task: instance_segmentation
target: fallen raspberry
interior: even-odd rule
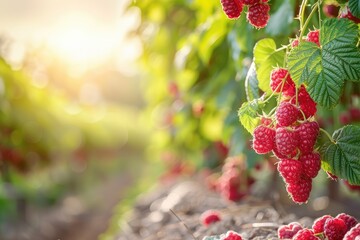
[[[232,231],[228,231],[225,236],[226,237],[222,239],[225,240],[242,240],[242,238],[240,234],[236,232]]]
[[[298,182],[294,184],[288,184],[287,187],[287,192],[290,193],[292,200],[296,203],[301,204],[307,202],[308,198],[309,198],[312,187],[312,179],[304,176],[302,176]]]
[[[313,231],[309,229],[303,229],[298,232],[297,233],[293,238],[293,240],[318,240],[321,239],[315,236]]]
[[[300,161],[292,159],[282,159],[279,163],[277,168],[279,172],[283,178],[286,183],[291,184],[296,184],[300,179],[302,175],[303,169],[302,164]]]
[[[277,150],[280,154],[284,155],[288,155],[292,153],[296,150],[299,141],[297,132],[292,130],[285,127],[280,127],[276,129],[275,140]]]
[[[265,154],[273,150],[274,147],[275,131],[274,129],[267,127],[263,125],[259,125],[259,126],[255,128],[254,133],[253,148],[257,154]]]
[[[345,223],[342,219],[334,218],[329,218],[325,221],[324,228],[324,233],[328,240],[342,240],[347,231],[347,227]]]
[[[234,19],[239,17],[240,16],[243,9],[243,2],[240,0],[221,0],[221,2],[222,8],[225,13],[229,19]]]
[[[344,240],[359,240],[360,238],[360,223],[358,224],[349,230],[345,235],[343,239]]]
[[[300,156],[299,158],[299,162],[301,162],[304,170],[303,170],[305,175],[306,175],[310,178],[315,178],[320,170],[321,169],[321,165],[320,154],[315,152],[313,153],[308,153]]]
[[[200,216],[201,222],[204,226],[208,226],[212,224],[221,220],[220,213],[218,211],[212,210],[207,210]]]
[[[248,9],[247,18],[250,23],[251,24],[257,28],[264,28],[267,24],[270,17],[269,13],[270,9],[270,6],[266,3],[257,3],[253,5],[251,5]]]
[[[314,31],[310,31],[307,35],[306,39],[308,42],[312,42],[318,45],[319,46],[320,46],[319,37],[319,30],[312,30]]]
[[[290,94],[295,92],[295,84],[292,79],[291,80],[290,74],[287,69],[283,68],[276,68],[271,72],[270,77],[270,86],[272,90],[273,91],[277,93],[281,92],[281,89],[285,96],[288,96],[290,92]]]
[[[329,215],[325,215],[321,217],[316,219],[313,224],[312,228],[315,234],[322,233],[324,232],[324,227],[326,220],[330,218],[330,219],[334,217],[331,216]]]
[[[301,224],[297,222],[293,222],[286,225],[280,226],[278,230],[278,237],[281,239],[289,239],[293,238],[294,235],[299,231],[303,229],[304,228],[300,225]]]
[[[299,143],[298,147],[302,154],[312,152],[320,129],[319,124],[315,121],[307,121],[303,123],[296,127],[296,130],[298,134],[299,139]]]
[[[294,105],[288,102],[284,101],[282,102],[281,102],[276,111],[276,118],[278,125],[278,126],[282,127],[285,126],[289,126],[293,124],[296,120],[298,120],[300,113],[298,108]]]
[[[339,214],[334,218],[342,219],[345,223],[347,227],[347,231],[348,231],[356,225],[358,224],[358,221],[353,217],[347,214],[343,213]]]

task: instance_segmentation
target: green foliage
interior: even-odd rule
[[[243,103],[241,107],[238,112],[238,115],[241,123],[248,132],[252,134],[254,130],[258,124],[260,119],[258,116],[258,112],[260,109],[260,104],[258,99],[251,100],[253,101]]]
[[[285,35],[288,36],[292,29],[291,26],[294,21],[294,14],[295,0],[284,0],[286,1],[282,1],[280,6],[274,14],[272,14],[270,19],[266,28],[266,32],[271,36]]]
[[[255,63],[253,62],[250,67],[247,74],[245,81],[245,87],[247,99],[249,101],[251,101],[255,99],[260,97],[259,94],[258,80],[256,74],[256,72]]]
[[[324,147],[322,157],[323,155],[323,165],[324,170],[328,171],[343,179],[349,180],[349,184],[360,185],[360,159],[359,155],[360,149],[360,126],[355,126],[349,125],[335,131],[333,135],[334,143],[331,143]]]
[[[352,14],[353,15],[358,18],[360,18],[360,1],[358,0],[349,0],[349,5],[348,5]]]

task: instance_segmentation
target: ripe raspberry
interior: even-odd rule
[[[306,41],[315,43],[316,44],[319,46],[320,46],[319,37],[319,30],[315,30],[311,31],[307,34]]]
[[[307,121],[303,123],[296,127],[296,130],[298,134],[299,140],[299,150],[300,150],[302,154],[312,152],[318,135],[319,133],[319,124],[315,121]]]
[[[300,161],[292,159],[282,159],[279,163],[277,168],[279,172],[283,178],[286,183],[291,184],[296,184],[300,179],[302,175],[303,169],[302,163]]]
[[[343,213],[339,214],[334,218],[342,219],[345,223],[347,227],[347,231],[348,231],[356,225],[357,225],[358,221],[353,217],[347,214]]]
[[[228,231],[225,236],[226,237],[222,239],[225,240],[242,240],[242,238],[240,234],[236,232],[232,231]]]
[[[357,24],[360,23],[360,19],[354,16],[351,12],[348,6],[344,11],[342,11],[339,17],[342,18],[347,18]]]
[[[273,151],[272,151],[275,156],[279,159],[284,159],[289,157],[290,158],[294,158],[297,154],[297,149],[294,149],[294,151],[288,155],[281,154],[278,150],[275,142],[274,146]]]
[[[294,39],[291,43],[292,48],[294,48],[298,46],[299,44],[299,39]]]
[[[358,185],[354,185],[350,184],[347,180],[344,180],[345,185],[349,188],[347,189],[349,189],[353,191],[360,191],[360,186]]]
[[[327,219],[324,225],[324,233],[328,240],[342,240],[347,231],[347,227],[345,223],[342,219],[334,218],[330,218],[328,219]]]
[[[295,184],[288,184],[287,188],[287,192],[290,193],[291,196],[293,201],[300,204],[307,202],[308,198],[309,198],[312,187],[312,182],[311,178],[305,177],[307,176],[302,176],[299,181]]]
[[[312,227],[313,230],[315,234],[322,233],[324,232],[324,227],[326,220],[330,218],[330,219],[334,217],[331,216],[329,215],[325,215],[321,217],[316,219],[313,224]]]
[[[299,231],[303,229],[304,228],[300,225],[301,224],[297,222],[293,222],[286,225],[280,226],[278,230],[278,237],[281,239],[290,239]]]
[[[273,146],[274,148],[275,131],[274,129],[261,125],[259,125],[254,131],[254,135],[253,148],[257,154],[265,154],[273,150]]]
[[[259,0],[243,0],[243,3],[246,5],[253,5],[260,2]]]
[[[294,105],[288,102],[282,101],[276,111],[276,118],[278,125],[278,126],[282,127],[285,126],[289,126],[293,124],[296,120],[298,120],[300,113],[299,109]]]
[[[239,17],[240,16],[243,9],[243,2],[240,0],[221,0],[221,2],[222,8],[225,13],[229,19],[234,19]]]
[[[263,28],[266,26],[268,21],[270,17],[269,13],[270,9],[270,6],[266,3],[255,3],[257,4],[251,5],[248,9],[247,18],[250,23],[251,24],[257,28]]]
[[[212,224],[221,220],[220,213],[218,211],[212,210],[208,210],[203,213],[202,213],[200,217],[201,221],[201,222],[204,226],[208,226]]]
[[[262,117],[261,120],[261,124],[265,126],[269,126],[272,122],[272,119],[270,118]]]
[[[308,118],[315,115],[317,110],[316,105],[317,105],[315,101],[311,98],[304,85],[301,85],[301,86],[298,92],[298,101],[300,108],[303,112],[306,118]],[[297,103],[296,102],[296,97],[292,98],[290,102],[293,104]]]
[[[326,16],[332,18],[336,18],[338,16],[340,7],[333,4],[324,4],[323,7],[323,11]]]
[[[318,153],[306,153],[308,154],[301,155],[299,159],[300,162],[302,163],[304,174],[311,178],[315,178],[321,168],[320,154]]]
[[[298,136],[296,131],[291,130],[284,127],[280,127],[276,129],[275,141],[276,147],[279,153],[283,155],[288,155],[292,153],[295,151],[298,145]]]
[[[293,81],[290,76],[290,74],[287,69],[281,68],[274,68],[276,69],[272,70],[270,77],[270,86],[273,92],[279,93],[281,90],[282,87],[282,92],[286,95],[288,95],[288,92],[292,92],[291,93],[295,92],[295,85]],[[284,78],[285,80],[284,84],[283,85]]]
[[[360,110],[359,108],[351,107],[349,110],[350,115],[351,119],[351,121],[355,122],[360,121]]]
[[[341,114],[340,112],[339,119],[340,123],[344,125],[346,125],[350,123],[351,123],[351,117],[348,112],[342,112]]]
[[[315,236],[313,231],[309,229],[303,229],[299,231],[293,238],[293,240],[319,240],[321,239]]]
[[[352,228],[346,233],[343,239],[344,240],[356,240],[360,239],[360,223],[358,224]]]

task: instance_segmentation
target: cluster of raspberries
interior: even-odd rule
[[[309,32],[305,38],[302,39],[306,41],[308,42],[312,42],[320,46],[320,39],[319,35],[320,33],[319,29],[314,29],[316,30],[309,31]],[[299,44],[299,39],[297,38],[292,41],[291,46],[294,48],[298,46]]]
[[[270,16],[269,14],[270,8],[269,4],[266,2],[269,0],[221,0],[222,9],[225,13],[229,19],[234,19],[239,18],[243,9],[245,5],[248,6],[247,19],[254,27],[259,28],[264,28],[267,24],[269,20]]]
[[[320,240],[324,239],[331,240],[354,240],[360,238],[360,225],[357,220],[353,217],[345,213],[341,213],[334,217],[329,215],[325,215],[315,220],[313,224],[311,229],[303,228],[299,222],[293,222],[279,227],[278,232],[278,237],[281,239],[306,240]]]
[[[316,177],[321,166],[320,156],[318,152],[314,151],[314,146],[316,142],[319,131],[319,124],[313,118],[316,112],[316,104],[310,96],[303,84],[298,90],[298,97],[297,95],[298,106],[296,105],[296,94],[295,85],[288,71],[283,68],[277,68],[272,71],[270,85],[272,90],[277,93],[282,92],[284,97],[277,108],[275,115],[275,119],[263,117],[260,125],[256,127],[254,131],[253,148],[258,154],[265,154],[271,152],[280,160],[277,168],[287,185],[287,190],[295,203],[303,203],[308,200],[312,186],[312,178]]]

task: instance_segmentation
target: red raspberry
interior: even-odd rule
[[[298,145],[298,136],[296,131],[291,130],[284,127],[280,127],[276,129],[275,141],[276,147],[279,153],[283,155],[288,155],[292,153],[295,151]]]
[[[200,217],[201,221],[201,222],[204,226],[208,226],[212,224],[221,220],[219,212],[214,210],[208,210],[203,213],[202,213]]]
[[[299,145],[298,147],[302,154],[312,152],[320,129],[319,124],[315,121],[307,121],[303,123],[296,127],[296,130],[298,134],[299,140]]]
[[[292,48],[294,48],[298,46],[299,44],[299,39],[294,39],[291,43]]]
[[[330,218],[328,219],[327,219],[324,225],[324,233],[328,240],[342,240],[347,231],[347,227],[345,223],[342,219],[334,218]]]
[[[290,193],[291,196],[293,201],[300,204],[307,202],[308,198],[309,198],[312,187],[312,182],[311,178],[305,177],[307,176],[302,176],[299,181],[295,184],[288,184],[287,188],[287,192]]]
[[[323,11],[326,16],[332,18],[336,18],[338,16],[340,7],[333,4],[324,4],[323,7]]]
[[[267,126],[268,126],[272,123],[272,119],[270,118],[262,117],[261,120],[261,124]]]
[[[226,237],[222,239],[225,240],[242,240],[242,238],[240,234],[236,232],[232,231],[228,231],[225,236]]]
[[[331,216],[329,215],[325,215],[321,217],[316,219],[313,224],[312,228],[315,234],[322,233],[324,232],[324,227],[326,220],[330,218],[330,219],[334,217]]]
[[[283,178],[286,183],[291,184],[296,184],[300,179],[302,175],[303,169],[302,164],[300,161],[292,159],[282,159],[279,163],[277,168],[279,172]]]
[[[360,223],[358,224],[352,228],[347,232],[343,239],[344,240],[356,240],[360,239]]]
[[[339,17],[342,18],[347,18],[357,24],[360,23],[360,19],[354,16],[351,12],[348,6],[345,10],[346,11],[342,11]]]
[[[360,190],[360,186],[358,185],[354,185],[350,184],[347,180],[344,180],[345,185],[351,190],[354,191],[359,191]]]
[[[225,13],[229,19],[234,19],[239,17],[240,16],[243,9],[243,2],[240,0],[221,0],[221,2],[222,8]]]
[[[321,239],[315,236],[313,231],[309,229],[303,229],[299,231],[293,238],[293,240],[319,240]]]
[[[264,28],[267,24],[268,21],[270,17],[269,13],[270,9],[270,6],[266,3],[257,3],[255,4],[250,6],[248,10],[247,17],[247,18],[250,23],[251,24],[257,28]]]
[[[270,77],[270,86],[273,92],[279,93],[281,90],[282,87],[282,92],[286,95],[288,95],[288,92],[293,93],[295,92],[295,85],[292,79],[291,78],[290,74],[287,69],[281,68],[274,68],[276,69],[272,70]],[[284,78],[285,80],[284,84],[283,85]],[[286,80],[285,78],[286,76]]]
[[[320,46],[319,37],[319,30],[315,30],[311,31],[307,34],[306,41],[315,43],[316,44],[319,46]]]
[[[303,229],[304,228],[300,225],[301,224],[297,222],[293,222],[286,225],[280,226],[278,230],[278,237],[281,239],[290,239],[299,231]]]
[[[278,125],[278,126],[282,127],[283,126],[289,126],[293,124],[296,120],[298,120],[300,113],[299,109],[294,105],[288,102],[282,101],[276,111],[276,118]]]
[[[275,131],[274,129],[267,127],[263,125],[259,125],[259,126],[255,128],[254,133],[253,149],[254,149],[256,153],[261,154],[265,154],[273,150],[273,146],[274,148]]]
[[[350,123],[351,123],[351,117],[348,112],[342,112],[341,114],[340,112],[339,119],[340,123],[344,125],[346,125]]]
[[[350,115],[351,119],[351,121],[355,122],[360,121],[360,110],[359,108],[351,107],[349,110]]]
[[[260,2],[259,0],[243,0],[243,3],[246,5],[253,5]]]
[[[339,214],[334,218],[342,219],[345,223],[347,227],[347,231],[348,231],[356,225],[358,224],[358,221],[353,217],[347,214],[343,213]]]
[[[318,153],[306,153],[308,154],[301,155],[299,159],[300,162],[302,163],[304,174],[311,178],[315,178],[321,168],[320,154]]]
[[[289,157],[290,158],[294,158],[297,154],[297,149],[294,149],[294,151],[288,155],[284,155],[279,152],[277,148],[276,144],[275,142],[273,150],[273,154],[279,159],[284,159]]]
[[[311,98],[304,85],[301,85],[301,86],[298,92],[298,101],[300,108],[303,112],[306,118],[308,118],[315,115],[317,110],[316,105],[317,105],[315,101]],[[293,104],[297,103],[296,102],[296,97],[292,98],[290,102]]]

